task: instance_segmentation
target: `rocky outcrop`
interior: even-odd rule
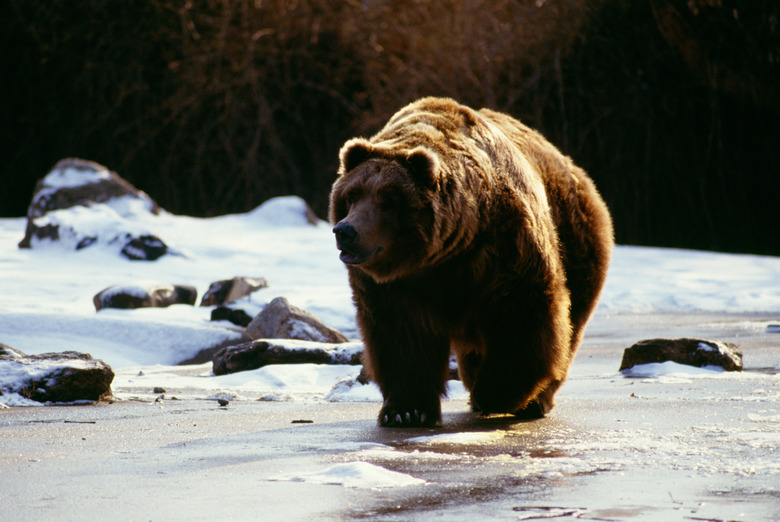
[[[105,289],[94,296],[93,302],[97,311],[106,308],[131,309],[150,307],[167,307],[174,304],[183,304],[194,305],[197,297],[197,290],[193,286],[162,284],[150,284],[146,285],[135,285],[113,286]]]
[[[625,350],[619,371],[628,369],[638,365],[671,361],[681,364],[698,367],[713,366],[721,367],[727,371],[742,371],[742,352],[737,346],[731,343],[712,340],[691,338],[681,338],[679,339],[653,339],[640,341]]]
[[[95,401],[103,399],[111,395],[111,384],[115,374],[109,365],[86,354],[77,352],[47,353],[36,355],[29,355],[0,344],[0,373],[3,377],[0,383],[0,395],[17,394],[23,398],[42,403],[68,403],[78,401]]]
[[[212,361],[214,374],[219,375],[257,369],[270,364],[301,364],[305,363],[324,364],[346,364],[355,365],[360,364],[360,358],[363,348],[362,342],[354,342],[334,344],[278,339],[263,339],[224,348],[216,353]]]
[[[114,248],[122,255],[133,260],[155,260],[170,251],[164,241],[147,230],[144,224],[148,217],[158,215],[162,210],[149,196],[107,168],[91,161],[71,158],[62,160],[42,179],[38,181],[28,211],[25,235],[19,244],[19,248],[34,248],[44,242],[54,242],[78,251],[99,244]]]
[[[264,278],[234,277],[233,279],[214,282],[210,285],[203,297],[201,302],[201,306],[221,305],[235,301],[252,293],[260,289],[268,287],[268,283]]]
[[[253,339],[293,339],[329,343],[343,343],[349,340],[340,332],[327,326],[314,316],[308,312],[292,305],[283,297],[278,297],[269,303],[252,321],[247,327],[246,334]]]

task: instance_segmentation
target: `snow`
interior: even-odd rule
[[[650,363],[639,365],[626,369],[621,372],[625,377],[640,378],[656,378],[682,376],[706,376],[711,377],[715,374],[726,372],[721,366],[712,366],[696,367],[682,364],[671,361],[666,361],[661,363]]]
[[[55,189],[76,187],[87,184],[94,183],[110,179],[110,172],[106,169],[95,164],[91,164],[82,168],[68,167],[53,170],[45,176],[43,183],[45,188]]]
[[[726,313],[775,312],[780,309],[780,259],[766,256],[738,255],[674,249],[621,246],[614,253],[608,280],[600,304],[602,310],[615,313],[628,312],[721,312]]]
[[[152,397],[152,388],[160,386],[181,397],[208,398],[220,393],[237,399],[351,401],[381,401],[377,386],[356,383],[359,366],[291,365],[270,367],[221,377],[212,375],[210,365],[176,366],[204,349],[239,337],[241,331],[226,322],[210,322],[211,307],[176,305],[166,308],[95,311],[92,299],[99,291],[114,286],[138,286],[150,281],[195,286],[201,297],[212,282],[238,276],[265,277],[270,285],[243,299],[241,305],[252,315],[276,297],[286,297],[290,303],[306,310],[354,340],[359,339],[346,271],[338,256],[330,226],[324,220],[313,225],[307,222],[305,202],[295,197],[273,198],[251,212],[205,219],[162,213],[155,215],[127,200],[112,206],[79,207],[48,214],[65,224],[78,224],[80,235],[86,230],[100,239],[79,251],[72,242],[40,242],[31,249],[17,249],[27,224],[23,218],[0,219],[0,342],[30,354],[71,350],[86,352],[106,361],[117,373],[112,387],[117,398]],[[597,314],[671,312],[780,313],[780,258],[723,254],[671,249],[617,246],[607,282]],[[123,231],[133,227],[157,235],[177,253],[152,262],[128,260],[119,255],[117,246],[101,238],[114,238],[121,218]],[[633,368],[645,378],[656,378],[681,369]],[[461,383],[449,382],[450,396],[466,397]],[[19,397],[0,395],[0,404],[20,405]],[[15,372],[0,369],[0,383],[14,378]],[[71,183],[70,173],[50,183]]]
[[[697,348],[697,350],[708,352],[716,352],[714,351],[722,352],[723,350],[718,346],[713,346],[703,342],[699,342]]]
[[[354,488],[386,488],[425,484],[424,480],[413,477],[409,475],[389,470],[376,465],[365,462],[347,462],[333,465],[320,471],[303,473],[295,475],[281,475],[274,480],[284,480],[331,485],[337,485]]]

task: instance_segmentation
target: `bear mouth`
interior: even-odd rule
[[[359,252],[348,249],[342,249],[339,257],[342,262],[348,265],[359,265],[369,260],[382,250],[382,247],[377,247],[369,252]]]

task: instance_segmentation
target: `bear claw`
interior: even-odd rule
[[[402,409],[398,412],[395,408],[387,407],[380,413],[379,420],[379,425],[385,427],[428,427],[436,425],[437,421],[432,419],[436,419],[436,417],[428,414],[418,409]]]

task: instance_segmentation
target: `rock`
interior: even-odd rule
[[[238,326],[246,327],[252,322],[252,317],[243,310],[241,309],[234,309],[227,307],[221,306],[212,310],[211,315],[211,320],[213,321],[226,320]]]
[[[214,375],[220,375],[256,369],[271,364],[301,364],[305,363],[324,364],[345,364],[356,365],[361,363],[360,359],[363,348],[362,343],[356,342],[332,344],[293,340],[274,339],[270,340],[256,340],[246,343],[225,348],[215,354],[212,362]]]
[[[193,286],[162,284],[151,284],[147,285],[139,285],[113,286],[105,289],[94,296],[93,302],[97,311],[106,308],[131,309],[150,307],[167,307],[173,304],[183,304],[194,305],[197,297],[197,291]]]
[[[318,319],[308,312],[292,305],[283,297],[278,297],[269,303],[252,321],[247,327],[246,334],[253,339],[295,339],[328,343],[341,343],[349,341],[342,333],[325,325]]]
[[[153,214],[158,214],[161,209],[151,198],[115,173],[95,162],[74,158],[60,160],[47,175],[37,183],[29,210],[28,217],[36,218],[55,210],[107,202],[113,199],[128,197],[133,199]]]
[[[737,346],[731,343],[712,340],[689,338],[679,339],[654,339],[640,341],[625,350],[621,364],[620,371],[642,364],[657,363],[668,361],[697,367],[712,366],[718,366],[727,371],[742,371],[742,352]]]
[[[8,358],[15,358],[24,357],[24,353],[2,343],[0,343],[0,360]]]
[[[250,294],[255,291],[267,287],[268,285],[267,281],[263,278],[234,277],[233,279],[219,281],[211,283],[208,289],[204,295],[201,302],[201,306],[221,305],[235,301]]]
[[[168,253],[168,247],[161,239],[154,235],[150,234],[144,234],[137,237],[133,237],[121,248],[121,254],[132,260],[142,260],[153,261]]]
[[[154,260],[170,251],[162,240],[145,229],[146,218],[159,214],[161,210],[154,200],[115,173],[94,162],[71,158],[59,161],[48,174],[37,183],[28,211],[25,235],[19,244],[19,248],[32,248],[44,241],[58,243],[76,250],[82,250],[96,244],[110,245],[130,260]]]
[[[109,365],[87,354],[69,351],[60,353],[48,353],[36,355],[26,355],[16,350],[10,349],[11,353],[6,348],[0,355],[0,375],[4,376],[0,384],[0,395],[11,393],[15,393],[33,401],[59,403],[85,400],[90,401],[100,400],[111,395],[111,383],[114,377],[114,373]]]

